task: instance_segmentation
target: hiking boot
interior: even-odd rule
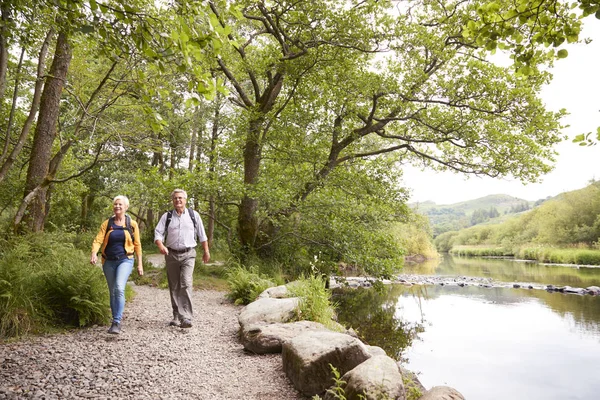
[[[184,319],[181,323],[180,327],[183,328],[191,328],[192,326],[192,321],[188,319]]]
[[[117,322],[113,322],[111,326],[108,331],[109,334],[119,334],[121,330],[120,325],[121,324]]]
[[[179,327],[181,324],[180,320],[178,318],[174,318],[169,322],[169,326],[172,326]]]

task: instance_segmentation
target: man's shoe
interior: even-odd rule
[[[179,327],[181,324],[180,320],[178,318],[174,318],[169,322],[169,326],[172,326]]]
[[[109,334],[119,334],[121,330],[120,325],[121,324],[117,322],[113,322],[111,326],[108,331]]]
[[[180,327],[183,328],[190,328],[192,327],[192,323],[191,320],[187,319],[184,319],[181,323]]]

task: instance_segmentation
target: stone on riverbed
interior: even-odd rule
[[[259,325],[264,324],[289,322],[296,314],[299,304],[300,298],[287,298],[283,299],[269,298],[263,298],[255,301],[244,307],[240,313],[238,320],[241,326]]]
[[[333,376],[330,363],[343,375],[371,357],[365,345],[359,340],[348,335],[329,331],[316,331],[303,333],[284,343],[282,350],[283,367],[284,371],[295,387],[305,395],[310,396],[322,393],[331,386]]]
[[[298,335],[307,331],[328,330],[325,326],[319,323],[310,321],[299,321],[288,323],[277,323],[265,325],[251,325],[242,327],[242,331],[241,340],[244,348],[258,354],[277,353],[281,353],[283,343],[290,340]]]
[[[344,393],[345,398],[349,400],[360,399],[375,400],[383,398],[388,399],[401,400],[405,400],[405,392],[401,373],[395,361],[386,355],[378,355],[370,358],[346,373],[342,376],[342,380],[346,382]],[[332,400],[336,397],[328,393],[325,397],[326,400]]]

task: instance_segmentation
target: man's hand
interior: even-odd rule
[[[206,264],[210,261],[210,253],[209,251],[205,251],[202,258],[203,262]]]

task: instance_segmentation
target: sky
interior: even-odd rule
[[[548,109],[554,111],[565,108],[570,114],[562,120],[563,125],[570,125],[562,131],[569,139],[553,147],[558,153],[553,171],[540,178],[541,182],[524,184],[517,180],[473,176],[466,178],[464,174],[457,174],[450,172],[437,172],[411,167],[404,167],[403,182],[411,192],[410,202],[418,202],[433,201],[439,205],[452,204],[495,194],[505,194],[531,201],[557,195],[563,192],[579,189],[587,186],[592,179],[600,180],[600,144],[592,147],[582,147],[570,141],[580,133],[595,132],[600,123],[600,21],[591,16],[585,20],[581,37],[593,39],[592,43],[562,46],[570,52],[567,58],[556,61],[552,72],[555,78],[543,91],[541,96]]]

